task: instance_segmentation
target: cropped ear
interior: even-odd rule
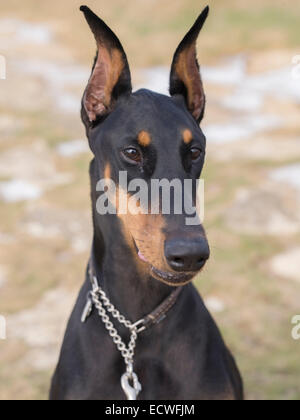
[[[105,116],[113,110],[118,98],[123,95],[128,95],[132,92],[131,77],[127,58],[122,46],[118,38],[106,24],[86,6],[81,6],[80,10],[84,13],[86,19],[95,37],[97,46],[97,54],[90,78],[84,94],[82,103],[83,107],[82,112],[86,114],[88,120],[91,124],[99,118]]]
[[[196,43],[200,32],[209,14],[209,7],[207,6],[198,18],[194,25],[184,38],[177,49],[173,59],[170,78],[170,92],[171,96],[178,95],[182,95],[185,99],[188,110],[199,123],[203,118],[205,106],[205,95],[201,78],[199,65],[197,59]]]

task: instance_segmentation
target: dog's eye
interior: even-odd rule
[[[142,156],[139,150],[133,147],[131,147],[124,149],[122,152],[124,156],[126,159],[136,163],[140,163],[142,160]]]
[[[190,156],[193,161],[196,161],[202,154],[202,150],[198,148],[194,147],[190,149]]]

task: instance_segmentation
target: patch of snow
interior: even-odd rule
[[[284,182],[295,188],[300,189],[300,164],[295,164],[293,165],[289,165],[275,170],[271,172],[270,176],[272,180],[282,182]]]
[[[248,90],[238,90],[231,95],[226,96],[224,99],[221,99],[221,105],[229,109],[236,111],[241,111],[252,112],[260,110],[262,108],[264,101],[264,96],[261,94],[254,91]]]
[[[230,59],[229,59],[223,64],[219,66],[201,66],[201,75],[202,73],[204,83],[209,82],[214,84],[227,85],[237,85],[243,82],[245,78],[246,74],[246,60],[244,56],[236,56]]]
[[[89,149],[87,140],[77,139],[79,140],[74,140],[62,143],[57,146],[57,151],[60,156],[66,157],[70,157],[89,152]]]
[[[17,19],[4,18],[0,20],[0,34],[2,39],[6,39],[9,43],[14,42],[20,44],[27,44],[27,43],[39,45],[44,45],[49,43],[52,39],[53,35],[50,29],[45,25],[32,23]]]
[[[0,197],[4,202],[11,203],[19,202],[29,200],[34,200],[39,198],[42,194],[41,189],[37,186],[31,183],[19,179],[16,179],[0,183]]]
[[[65,85],[70,86],[80,86],[88,81],[90,71],[86,67],[78,65],[56,63],[56,62],[38,59],[27,59],[29,60],[16,61],[15,64],[23,73],[28,73],[31,75],[44,78],[52,87],[57,86],[64,87]]]
[[[222,301],[218,298],[214,296],[210,296],[205,299],[205,305],[207,306],[208,310],[214,313],[220,313],[224,311],[225,309],[225,305],[223,301]]]
[[[276,256],[271,260],[270,265],[271,270],[274,274],[287,279],[294,280],[300,282],[299,262],[300,260],[300,248],[296,248],[288,251],[282,254]]]
[[[244,88],[250,91],[254,91],[259,92],[264,94],[268,94],[277,98],[291,99],[299,103],[300,103],[300,85],[299,80],[292,77],[292,70],[290,66],[281,69],[269,71],[262,74],[251,76],[247,76],[243,84]]]
[[[58,185],[62,185],[70,182],[72,178],[72,175],[68,173],[62,173],[57,170],[54,156],[52,152],[44,141],[40,140],[30,145],[17,147],[3,152],[0,156],[0,176],[15,179],[20,179],[27,183],[34,185],[41,191],[51,188]],[[19,162],[16,166],[15,162]]]
[[[290,65],[279,69],[269,71],[254,75],[248,75],[246,71],[247,65],[245,57],[241,56],[238,56],[226,61],[223,65],[208,67],[203,66],[201,72],[203,76],[204,82],[209,82],[214,84],[226,86],[227,85],[236,87],[237,91],[236,95],[242,96],[242,110],[244,98],[248,93],[250,98],[253,95],[259,95],[262,97],[265,95],[269,95],[278,98],[282,98],[291,99],[300,104],[300,84],[298,80],[292,76],[292,69]]]
[[[90,71],[88,68],[79,65],[71,64],[59,64],[51,61],[36,59],[27,60],[15,61],[14,64],[20,73],[39,78],[47,83],[50,96],[58,109],[65,113],[78,114],[80,113],[80,107],[81,97],[84,87],[89,79]],[[69,90],[76,88],[82,88],[82,92],[71,93]]]
[[[80,95],[76,95],[65,92],[61,92],[59,96],[59,94],[57,94],[56,103],[56,105],[62,112],[72,114],[78,114],[78,118],[80,114],[80,109],[81,105],[80,104],[80,99],[81,101]]]
[[[211,124],[204,126],[204,132],[209,142],[220,143],[226,143],[239,140],[247,139],[262,132],[278,128],[282,125],[282,119],[274,115],[264,115],[260,114],[258,115],[252,115],[244,117],[239,118],[229,123],[219,124]]]
[[[151,90],[160,94],[169,95],[169,83],[170,69],[167,67],[161,66],[159,67],[154,67],[146,69],[140,70],[140,74],[143,80],[143,82],[141,85],[137,86],[137,90],[142,88]]]

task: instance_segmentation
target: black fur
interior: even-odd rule
[[[184,94],[177,83],[170,92],[175,96],[169,97],[144,90],[128,95],[123,95],[119,92],[114,110],[105,118],[91,125],[84,110],[82,115],[94,159],[90,165],[91,193],[94,230],[93,251],[98,279],[112,302],[126,318],[135,321],[154,310],[171,292],[176,285],[167,285],[153,277],[147,265],[132,252],[134,240],[124,236],[124,227],[117,215],[100,216],[96,210],[96,202],[99,195],[96,191],[96,182],[104,176],[105,167],[109,164],[111,178],[117,182],[119,171],[128,171],[128,181],[141,177],[148,183],[154,178],[171,180],[175,178],[196,180],[200,175],[204,164],[206,140],[199,126],[187,108]],[[170,311],[164,321],[140,334],[137,343],[134,368],[143,386],[139,399],[167,400],[174,399],[243,399],[243,386],[236,364],[224,343],[217,327],[194,286],[188,283],[184,288],[176,304]],[[68,325],[59,361],[52,383],[50,399],[55,400],[93,400],[102,399],[117,400],[126,399],[119,382],[125,370],[124,362],[95,310],[84,325],[79,321],[86,302],[86,296],[91,287],[87,275]],[[185,215],[172,214],[164,217],[163,233],[167,241],[177,235],[189,245],[195,236],[203,241],[203,246],[207,246],[203,226],[185,226]],[[121,153],[128,145],[137,148],[143,157],[140,165],[130,164],[123,159]],[[151,143],[146,148],[139,145],[137,137],[141,129],[151,133]],[[193,139],[191,144],[183,144],[182,132],[185,128],[191,131]],[[190,156],[190,147],[197,147],[201,152],[199,159],[192,163]],[[193,34],[199,33],[206,11],[196,25],[186,40]],[[128,341],[128,331],[120,329],[124,340]],[[106,29],[106,33],[115,43],[115,36]],[[151,238],[145,233],[144,240],[150,244]],[[127,91],[132,87],[127,74]],[[95,21],[103,28],[102,20]]]

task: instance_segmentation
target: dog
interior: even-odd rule
[[[205,95],[196,54],[197,39],[209,13],[208,6],[200,15],[175,52],[170,75],[170,96],[161,95],[145,89],[133,93],[129,66],[125,52],[119,40],[109,27],[86,6],[80,7],[96,39],[97,53],[88,84],[83,95],[81,115],[91,150],[94,156],[90,166],[91,194],[94,233],[91,258],[84,283],[68,324],[58,364],[52,380],[50,400],[118,400],[129,399],[154,400],[243,400],[243,383],[234,359],[226,346],[216,325],[191,281],[204,267],[211,254],[203,225],[187,226],[184,212],[177,214],[172,207],[170,214],[133,214],[117,212],[110,214],[100,214],[97,210],[97,201],[101,195],[97,188],[97,181],[101,179],[114,181],[120,193],[130,196],[117,184],[120,171],[127,172],[128,182],[140,178],[148,185],[152,179],[182,180],[190,179],[194,185],[201,175],[205,158],[206,139],[199,126],[203,118],[205,109]],[[131,353],[127,353],[125,343],[130,339]]]

